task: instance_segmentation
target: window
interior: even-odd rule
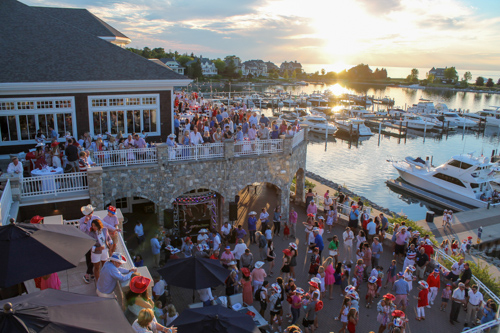
[[[49,128],[54,129],[61,139],[68,131],[72,134],[76,132],[76,122],[73,97],[41,97],[35,98],[0,99],[0,145],[7,144],[20,144],[33,143],[38,131],[40,131],[47,139],[51,137]]]
[[[440,173],[437,173],[432,176],[434,177],[450,183],[463,187],[466,187],[460,180],[454,177]]]
[[[463,169],[468,169],[473,166],[472,165],[468,163],[456,160],[452,160],[452,161],[448,163],[448,165]]]
[[[158,125],[159,119],[159,95],[122,95],[118,96],[89,96],[89,110],[90,118],[92,123],[90,127],[93,131],[90,135],[104,134],[109,131],[113,136],[120,132],[124,135],[135,133],[140,133],[143,131],[157,135],[161,133]]]

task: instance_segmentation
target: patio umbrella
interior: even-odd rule
[[[70,332],[74,333],[99,332],[135,332],[124,315],[117,301],[113,299],[77,294],[51,289],[47,289],[42,291],[24,295],[0,301],[0,332],[25,332],[29,333],[42,332]],[[9,301],[12,305],[12,312],[6,305]]]
[[[178,318],[173,321],[171,325],[178,328],[178,333],[200,332],[213,333],[252,333],[259,332],[251,316],[246,314],[246,310],[242,310],[242,313],[217,305],[200,308],[187,309],[182,312]]]
[[[195,256],[188,258],[169,260],[165,266],[157,271],[164,279],[170,285],[196,290],[213,287],[223,284],[230,273],[229,270],[223,267],[218,260],[194,257]]]
[[[0,270],[0,287],[7,287],[38,277],[52,273],[76,267],[87,251],[95,244],[95,240],[73,226],[67,225],[22,224],[11,224],[0,227]]]

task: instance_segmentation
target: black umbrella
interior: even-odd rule
[[[113,299],[77,294],[51,289],[47,289],[42,291],[24,295],[0,301],[0,332],[25,332],[29,333],[42,332],[70,332],[74,333],[99,332],[135,332],[127,320],[117,301]],[[9,311],[8,301],[12,304],[12,311]]]
[[[229,270],[223,267],[218,260],[194,257],[189,258],[169,260],[165,266],[157,271],[165,280],[167,284],[180,287],[197,290],[206,288],[215,287],[224,283],[229,274]]]
[[[12,224],[0,227],[0,270],[0,287],[7,287],[38,277],[60,271],[76,267],[87,251],[95,244],[95,240],[73,226],[67,225],[56,225],[22,224]]]
[[[251,316],[246,314],[246,310],[241,310],[242,313],[237,312],[219,305],[200,308],[187,309],[182,312],[178,318],[173,321],[171,325],[178,328],[179,333],[201,332],[210,333],[254,333],[259,331]]]

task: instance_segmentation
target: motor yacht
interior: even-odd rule
[[[462,117],[458,114],[454,112],[450,111],[445,111],[439,113],[438,119],[446,124],[449,123],[450,126],[456,126],[459,128],[469,128],[474,127],[478,125],[478,121],[476,121]]]
[[[373,134],[370,129],[364,124],[364,120],[359,118],[350,118],[346,120],[336,120],[335,122],[338,127],[339,131],[341,131],[349,134],[352,132],[354,135],[359,136],[372,136]]]
[[[312,108],[312,110],[320,112],[326,115],[330,115],[334,112],[332,112],[332,108],[327,106],[316,106]]]
[[[349,109],[350,116],[354,117],[355,118],[361,118],[374,117],[377,116],[373,113],[367,110],[362,106],[356,105],[351,105]]]
[[[394,123],[396,125],[401,125],[405,126],[410,129],[423,130],[430,130],[435,127],[435,124],[429,120],[413,114],[407,114],[399,120],[395,120]]]
[[[490,126],[499,127],[500,125],[500,106],[491,106],[491,107],[474,113],[470,113],[464,114],[464,116],[473,120],[479,121],[480,120],[485,122],[486,126]]]
[[[494,172],[494,168],[498,164],[492,163],[488,157],[481,156],[477,157],[471,153],[453,156],[449,161],[437,167],[431,167],[428,157],[425,161],[419,158],[415,158],[408,157],[403,161],[393,161],[392,163],[403,180],[414,186],[472,207],[487,207],[488,203],[493,204],[491,200],[493,193],[492,185]]]
[[[326,118],[323,117],[318,115],[309,115],[304,117],[303,116],[303,121],[301,123],[305,124],[309,126],[310,131],[322,134],[326,134],[327,133],[330,135],[334,135],[337,130],[336,126],[328,122],[327,122]]]
[[[325,97],[321,94],[310,94],[307,100],[307,101],[312,103],[314,105],[328,104],[328,100],[324,98]]]
[[[442,128],[453,131],[457,129],[457,126],[452,126],[448,123],[443,123],[443,121],[439,120],[439,117],[440,115],[432,113],[428,114],[422,114],[422,116],[424,119],[429,121],[433,123],[435,128],[436,129],[440,129]]]
[[[424,114],[432,113],[436,113],[438,111],[437,110],[434,104],[431,100],[424,99],[420,98],[418,103],[408,107],[407,111],[411,113]]]

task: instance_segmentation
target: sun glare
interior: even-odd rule
[[[328,90],[330,90],[335,96],[339,96],[343,94],[349,93],[349,91],[347,88],[343,87],[339,84],[338,83],[334,85],[329,87]]]

